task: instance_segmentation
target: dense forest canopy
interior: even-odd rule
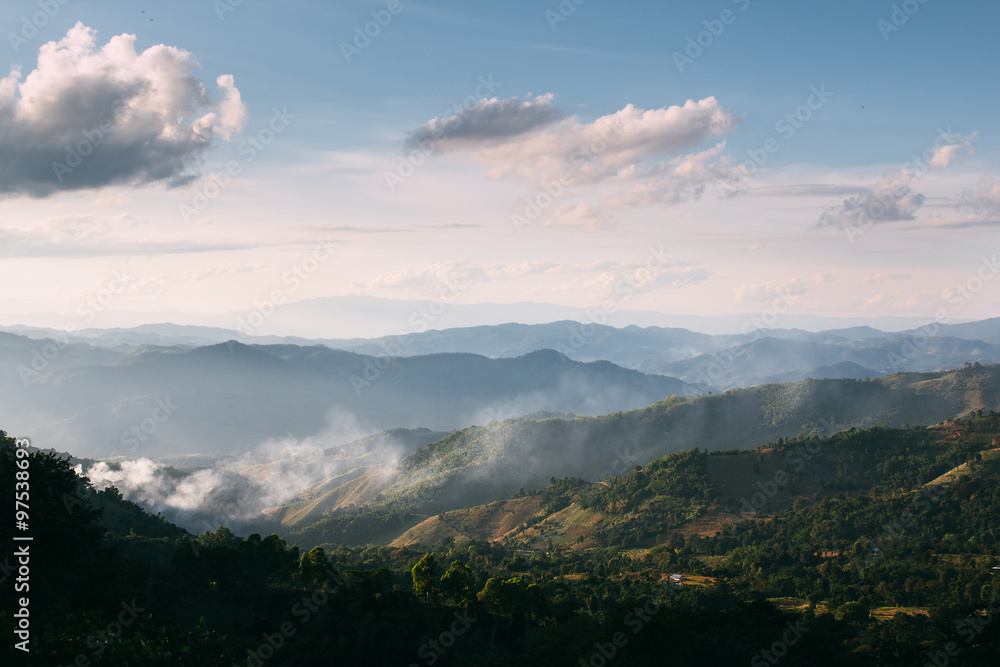
[[[680,451],[597,484],[566,477],[506,502],[536,502],[540,518],[498,540],[449,538],[424,546],[314,546],[304,550],[275,534],[239,536],[224,526],[195,536],[125,501],[114,487],[98,492],[73,472],[67,457],[34,449],[29,453],[34,541],[31,564],[32,653],[22,656],[8,641],[7,658],[38,665],[305,665],[309,664],[494,665],[664,664],[732,665],[795,664],[919,665],[935,659],[961,665],[994,665],[1000,634],[992,621],[1000,599],[997,546],[1000,535],[1000,414],[979,412],[930,427],[852,429],[824,437],[803,434],[746,451]],[[553,543],[549,518],[572,510],[602,517],[582,542]],[[0,475],[13,480],[18,461],[13,439],[3,434]],[[712,516],[726,516],[716,532],[687,530]],[[13,527],[6,521],[0,531],[4,545],[12,544]],[[10,604],[0,614],[7,628],[16,625]],[[743,476],[727,476],[727,461],[735,462]]]

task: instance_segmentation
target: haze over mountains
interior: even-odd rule
[[[929,374],[904,374],[872,381],[838,380],[810,380],[793,384],[759,386],[718,395],[669,399],[642,410],[591,418],[514,419],[465,429],[403,457],[398,464],[370,470],[327,495],[324,510],[348,509],[350,505],[416,507],[428,515],[514,495],[519,489],[543,488],[551,477],[579,477],[591,483],[615,477],[672,452],[693,449],[709,450],[749,449],[783,438],[826,436],[844,430],[878,425],[931,424],[971,410],[1000,410],[1000,366],[972,366],[958,371]],[[288,523],[304,523],[301,515]]]
[[[881,423],[930,423],[974,407],[1000,408],[988,396],[971,396],[966,380],[934,383],[933,398],[923,389],[932,376],[886,376],[902,371],[927,372],[1000,361],[1000,319],[893,332],[861,327],[814,332],[797,329],[760,330],[741,334],[712,335],[675,328],[587,325],[571,321],[448,329],[373,339],[322,339],[250,337],[229,330],[164,324],[119,330],[82,330],[69,338],[51,331],[21,327],[0,335],[0,365],[8,369],[0,383],[6,428],[86,459],[112,458],[116,463],[94,469],[95,479],[119,485],[152,507],[184,516],[213,506],[232,521],[255,521],[270,507],[269,520],[304,526],[335,512],[392,502],[446,510],[508,494],[523,485],[540,486],[551,476],[575,476],[595,480],[678,449],[748,447],[799,433]],[[753,389],[724,396],[691,397],[749,387]]]
[[[172,322],[183,326],[238,330],[242,321],[248,325],[243,334],[297,336],[311,339],[373,337],[411,333],[434,329],[463,328],[499,325],[511,322],[545,324],[560,320],[570,320],[581,323],[600,321],[599,309],[572,307],[540,302],[500,303],[454,303],[442,308],[442,302],[417,299],[402,299],[349,295],[315,298],[259,308],[265,315],[262,323],[250,317],[257,308],[248,303],[246,309],[204,314],[175,311],[146,312],[112,309],[99,312],[99,320],[105,328],[142,328],[156,322]],[[754,313],[708,316],[679,315],[620,307],[609,319],[608,324],[619,328],[628,326],[684,328],[714,334],[736,333],[762,314]],[[817,330],[864,326],[891,331],[897,331],[920,326],[927,318],[895,316],[834,317],[788,312],[781,315],[775,326]],[[8,324],[64,331],[70,323],[79,323],[79,318],[43,313],[4,316],[2,321]]]
[[[552,351],[540,351],[512,359],[491,359],[471,354],[440,354],[416,357],[378,358],[317,346],[249,346],[234,342],[195,348],[142,346],[123,352],[68,345],[39,372],[30,369],[33,350],[45,348],[31,339],[3,334],[2,365],[14,371],[0,387],[4,404],[11,407],[10,427],[43,441],[56,441],[81,456],[137,455],[166,456],[194,453],[224,454],[245,451],[274,438],[305,438],[331,431],[329,445],[342,444],[341,434],[359,435],[397,427],[424,427],[447,430],[540,410],[593,415],[645,406],[666,396],[696,394],[698,390],[670,377],[645,374],[606,362],[580,363]]]
[[[596,417],[538,414],[466,428],[450,434],[419,429],[393,431],[362,439],[341,447],[322,447],[317,440],[276,442],[255,452],[221,458],[212,465],[182,472],[145,458],[108,462],[81,461],[81,471],[99,485],[114,484],[128,497],[196,532],[221,523],[256,532],[275,530],[292,534],[301,545],[389,542],[425,516],[490,502],[525,489],[545,487],[550,478],[577,477],[592,483],[622,474],[672,452],[695,449],[710,451],[748,449],[784,438],[823,437],[851,428],[929,424],[977,410],[1000,410],[1000,366],[971,365],[954,371],[922,374],[901,374],[876,380],[809,380],[796,384],[768,385],[707,396],[668,399],[644,409]]]
[[[606,360],[623,367],[679,378],[717,389],[758,384],[770,381],[793,381],[807,377],[873,377],[902,370],[934,370],[952,368],[967,361],[1000,362],[1000,318],[976,322],[953,324],[931,322],[914,329],[888,332],[866,326],[816,331],[797,329],[758,329],[744,333],[712,335],[679,328],[629,326],[622,328],[566,320],[541,324],[507,324],[436,330],[367,339],[355,339],[253,336],[229,329],[162,324],[123,329],[85,329],[69,335],[52,329],[17,326],[0,329],[34,339],[57,338],[124,353],[138,346],[203,347],[234,340],[248,344],[320,345],[363,355],[411,357],[443,353],[468,353],[494,358],[516,357],[544,349],[553,349],[574,360],[586,362]],[[111,358],[80,347],[93,360]],[[54,365],[67,363],[55,358]]]
[[[0,387],[5,422],[38,445],[70,452],[72,472],[94,486],[124,549],[183,570],[223,561],[198,551],[246,543],[229,549],[236,564],[257,551],[292,545],[288,559],[306,573],[314,559],[327,564],[353,553],[407,556],[402,572],[420,570],[411,553],[457,548],[468,554],[504,550],[507,573],[503,586],[520,585],[520,571],[543,558],[559,559],[559,586],[593,582],[655,581],[683,571],[684,587],[706,586],[730,571],[690,557],[692,546],[731,539],[729,560],[775,523],[814,515],[799,565],[853,552],[852,568],[861,568],[872,544],[887,544],[877,531],[915,494],[935,498],[956,479],[963,506],[945,497],[952,514],[986,516],[999,460],[1000,374],[994,321],[892,334],[866,328],[812,333],[793,329],[716,337],[678,329],[591,327],[558,322],[428,332],[418,336],[322,344],[200,342],[220,332],[171,326],[82,334],[101,345],[0,332],[0,362],[10,369]],[[954,555],[977,544],[964,527],[935,537]],[[832,519],[840,506],[878,513],[841,522]],[[592,572],[562,566],[578,556],[595,567]],[[952,370],[890,372],[904,366],[927,369],[953,363]],[[651,555],[673,559],[645,571]],[[802,381],[754,383],[766,375]],[[484,601],[500,579],[482,582]],[[221,569],[205,581],[225,581]]]

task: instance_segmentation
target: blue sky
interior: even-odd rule
[[[121,269],[133,277],[101,314],[177,311],[194,315],[243,310],[279,288],[287,301],[348,294],[425,299],[458,282],[460,303],[537,301],[584,307],[622,299],[621,281],[633,284],[627,308],[696,315],[757,314],[781,302],[792,312],[844,317],[888,315],[964,319],[993,316],[1000,302],[991,262],[1000,208],[997,121],[1000,6],[993,2],[660,2],[522,2],[489,3],[188,1],[88,2],[5,2],[0,10],[1,53],[20,74],[0,88],[0,242],[0,280],[20,286],[0,296],[0,323],[48,312],[70,318]],[[61,181],[49,166],[107,117],[117,129]],[[281,279],[322,241],[338,248],[298,285]],[[380,15],[385,25],[347,60],[343,46]],[[122,34],[135,35],[132,56],[108,42]],[[64,55],[39,59],[39,50],[53,41]],[[113,93],[127,102],[119,112],[104,110]],[[428,151],[411,152],[440,128]],[[553,184],[568,167],[567,182],[552,196]],[[532,202],[546,204],[523,225]],[[400,162],[419,162],[411,174]]]

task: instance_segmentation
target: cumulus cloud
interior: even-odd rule
[[[739,177],[730,158],[723,155],[724,141],[705,151],[687,153],[713,137],[720,137],[736,129],[741,119],[722,108],[714,96],[673,106],[644,110],[629,104],[620,110],[588,122],[561,113],[549,94],[533,97],[484,100],[457,113],[433,119],[416,130],[406,143],[409,149],[421,148],[429,152],[456,153],[487,166],[490,178],[524,182],[570,200],[546,210],[547,224],[593,228],[607,224],[614,210],[657,205],[669,205],[700,197],[707,184],[721,180],[734,181]]]
[[[968,138],[964,138],[960,143],[949,144],[938,146],[931,157],[928,161],[928,165],[933,168],[943,168],[948,166],[957,157],[963,154],[974,152],[970,139],[975,137],[975,133]]]
[[[821,214],[818,225],[823,227],[866,228],[874,224],[914,220],[917,212],[925,201],[925,196],[913,190],[913,186],[928,170],[948,167],[958,155],[974,152],[971,141],[976,137],[976,133],[966,136],[942,132],[933,146],[927,149],[922,156],[917,156],[902,169],[890,169],[881,176],[878,181],[861,193],[844,200],[842,204],[828,208]]]
[[[907,171],[892,170],[886,173],[864,193],[845,199],[841,205],[827,209],[820,217],[820,225],[842,227],[866,226],[876,223],[913,220],[916,212],[923,204],[925,200],[924,195],[912,191],[913,175]]]
[[[1000,219],[1000,181],[988,176],[984,176],[975,187],[962,193],[960,208],[968,209],[981,218]]]
[[[700,197],[708,184],[715,183],[725,191],[727,185],[734,185],[739,179],[739,175],[732,167],[732,160],[723,154],[726,145],[724,141],[709,149],[698,153],[677,157],[660,163],[645,172],[635,166],[623,171],[617,178],[627,184],[604,202],[606,206],[619,209],[645,207],[659,204],[670,205]]]
[[[0,82],[0,194],[44,197],[60,191],[95,188],[111,185],[182,184],[196,177],[200,154],[218,142],[227,141],[243,127],[246,111],[231,74],[217,77],[215,91],[211,92],[192,74],[198,63],[190,52],[160,44],[137,54],[134,35],[123,34],[111,38],[104,46],[97,46],[96,31],[78,22],[61,41],[45,43],[39,50],[36,68],[24,77],[16,66]]]
[[[735,129],[739,121],[720,106],[713,96],[699,102],[689,100],[683,105],[643,111],[630,104],[618,112],[601,117],[590,123],[582,123],[574,117],[494,146],[479,146],[473,158],[487,161],[495,177],[513,177],[541,181],[557,181],[562,172],[568,171],[581,181],[628,180],[641,174],[641,162],[665,155],[676,154],[696,146],[712,136],[720,136]]]

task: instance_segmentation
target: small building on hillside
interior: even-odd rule
[[[683,583],[683,574],[676,573],[670,575],[670,582],[674,584],[678,584],[678,585]]]

